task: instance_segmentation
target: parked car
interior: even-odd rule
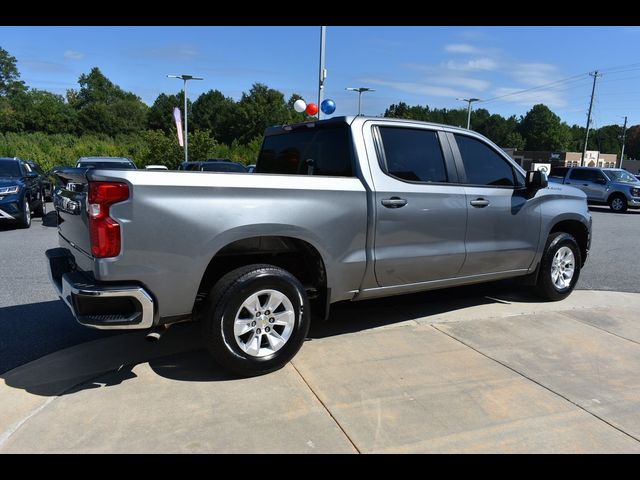
[[[502,279],[520,277],[523,285],[533,286],[544,300],[560,300],[572,293],[589,252],[592,221],[583,191],[562,184],[547,188],[546,176],[540,171],[526,172],[490,140],[468,129],[408,120],[354,116],[267,128],[254,175],[204,175],[190,171],[151,176],[135,171],[68,171],[70,184],[85,186],[64,192],[76,207],[59,210],[59,248],[47,251],[53,283],[81,325],[104,329],[148,329],[156,337],[169,325],[187,320],[202,321],[203,343],[220,364],[241,375],[258,375],[280,368],[300,350],[313,318],[327,318],[331,303],[389,296]]]
[[[246,173],[247,169],[241,164],[228,160],[219,160],[211,159],[213,160],[201,161],[196,161],[184,162],[180,165],[179,170],[196,171],[225,172],[242,173]]]
[[[256,165],[255,164],[251,164],[246,167],[247,171],[247,173],[254,173],[256,169]]]
[[[168,170],[168,167],[164,165],[148,165],[144,167],[147,170],[153,170],[164,171]]]
[[[621,169],[586,167],[556,167],[551,169],[548,181],[574,186],[585,192],[588,203],[593,204],[608,205],[615,212],[624,212],[629,208],[640,208],[640,180],[625,170]]]
[[[137,167],[133,161],[124,157],[80,157],[76,164],[76,168],[85,168],[108,169],[136,169]]]
[[[53,175],[49,172],[44,172],[40,166],[36,163],[32,161],[26,160],[26,162],[32,170],[38,174],[40,178],[40,185],[42,194],[44,198],[45,202],[52,201],[52,197],[54,188],[54,182]]]
[[[17,222],[22,228],[30,228],[32,214],[42,217],[45,213],[45,205],[40,174],[32,169],[28,162],[16,157],[10,158],[0,158],[0,222],[8,221]]]

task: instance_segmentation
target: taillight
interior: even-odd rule
[[[123,201],[129,198],[129,189],[127,184],[114,182],[89,182],[88,205],[88,213],[92,255],[99,258],[119,256],[121,245],[120,225],[109,216],[109,209],[112,204]]]

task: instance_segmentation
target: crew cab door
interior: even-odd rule
[[[462,183],[465,187],[468,215],[465,241],[466,251],[466,258],[460,274],[467,276],[529,269],[536,253],[540,235],[541,217],[539,202],[524,189],[524,178],[513,166],[506,156],[484,141],[477,137],[460,133],[448,134]]]
[[[566,184],[579,188],[587,195],[588,200],[593,201],[606,201],[606,196],[605,198],[607,180],[603,173],[598,170],[590,168],[573,168],[570,173],[565,183]]]
[[[466,200],[464,188],[456,184],[457,175],[449,145],[440,143],[444,133],[435,129],[426,127],[380,124],[369,127],[365,126],[374,137],[378,160],[369,162],[375,187],[375,230],[374,241],[375,273],[378,284],[383,287],[424,282],[455,277],[463,264],[465,256]]]

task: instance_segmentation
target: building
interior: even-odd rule
[[[581,166],[607,168],[614,168],[618,166],[617,154],[605,154],[598,151],[586,151],[584,163],[582,161],[582,152],[561,152],[516,150],[511,148],[502,149],[508,154],[520,165],[526,170],[530,170],[532,163],[542,163],[551,164],[551,167],[564,166]]]

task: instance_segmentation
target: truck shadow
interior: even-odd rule
[[[195,382],[227,381],[239,379],[215,364],[204,348],[200,325],[196,323],[184,323],[170,327],[158,342],[145,341],[145,331],[111,335],[78,327],[85,335],[88,331],[93,337],[73,346],[42,357],[0,374],[6,385],[40,396],[61,396],[88,389],[112,387],[136,378],[135,365],[148,363],[153,372],[162,377],[176,381]],[[479,286],[461,287],[418,294],[335,305],[327,322],[315,320],[308,336],[308,341],[380,327],[427,317],[471,307],[495,303],[535,301],[531,296],[522,293],[523,289],[507,281]],[[5,339],[1,347],[10,346],[15,351],[26,348],[30,341],[36,343],[42,338],[52,334],[54,328],[64,322],[75,322],[60,300],[0,309],[0,339]],[[11,318],[22,318],[24,331],[17,336],[1,329]],[[51,324],[47,326],[46,317]]]

